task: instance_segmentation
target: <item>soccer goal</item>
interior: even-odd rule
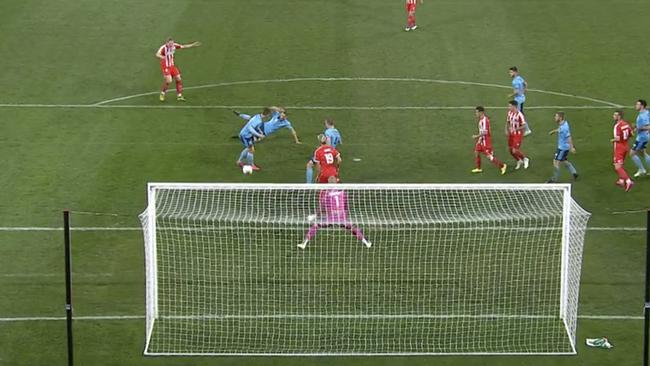
[[[294,184],[178,184],[152,183],[148,185],[148,207],[140,216],[144,232],[146,260],[146,355],[433,355],[498,354],[575,354],[579,288],[584,237],[589,214],[571,198],[570,185],[556,184],[344,184],[316,185]]]

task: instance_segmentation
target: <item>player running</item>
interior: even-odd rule
[[[529,165],[529,158],[524,155],[520,150],[523,138],[523,134],[527,123],[524,114],[518,110],[518,102],[512,99],[509,103],[506,121],[505,130],[506,135],[508,138],[508,144],[511,155],[515,158],[516,162],[515,170],[520,169],[523,164],[524,169],[527,169]]]
[[[295,144],[301,144],[297,134],[291,123],[287,118],[288,113],[285,108],[281,107],[269,107],[274,111],[271,118],[268,122],[264,122],[262,126],[261,131],[266,137],[279,131],[283,129],[289,129],[293,136]],[[233,111],[234,114],[243,119],[247,121],[251,120],[251,116],[247,114],[241,113],[238,111]]]
[[[610,140],[613,144],[613,162],[614,168],[619,178],[616,183],[618,185],[624,188],[627,193],[632,187],[634,183],[633,182],[624,168],[624,163],[629,151],[628,141],[633,133],[632,127],[623,118],[623,111],[618,110],[614,112],[613,118],[614,120],[613,138]]]
[[[324,123],[325,123],[325,130],[323,134],[326,138],[327,144],[335,149],[336,149],[339,144],[342,144],[341,133],[336,129],[334,121],[330,119],[326,119]],[[314,163],[313,157],[308,160],[306,167],[306,183],[313,183],[313,169]]]
[[[155,56],[160,59],[161,69],[163,76],[163,84],[159,98],[161,102],[164,102],[167,90],[172,81],[172,77],[176,80],[177,101],[186,101],[182,95],[182,81],[180,71],[175,64],[174,59],[175,49],[186,49],[200,46],[201,42],[195,42],[188,44],[181,44],[177,43],[170,37],[165,44],[160,47],[156,53]]]
[[[650,139],[650,111],[647,110],[647,102],[642,99],[638,99],[635,105],[635,109],[639,112],[636,121],[636,139],[631,151],[631,158],[636,166],[638,167],[638,171],[634,175],[634,177],[639,177],[647,174],[647,170],[645,168],[640,156],[644,156],[646,163],[650,168],[650,155],[647,154],[646,148]]]
[[[485,109],[481,106],[477,106],[475,110],[475,115],[478,121],[479,134],[471,136],[476,140],[475,150],[475,158],[476,168],[471,171],[473,173],[482,173],[481,164],[481,154],[484,154],[495,166],[499,167],[502,175],[506,174],[507,165],[498,160],[493,154],[493,150],[491,141],[490,122],[488,117],[485,113]]]
[[[350,232],[369,249],[373,244],[366,239],[361,229],[350,223],[348,219],[348,214],[347,195],[345,191],[334,188],[322,190],[319,194],[319,214],[309,216],[310,221],[319,221],[312,224],[306,234],[304,241],[300,244],[298,244],[298,248],[305,249],[308,244],[316,235],[319,230],[323,228],[340,227]],[[330,176],[327,182],[333,184],[338,183],[337,178]]]
[[[418,2],[423,5],[423,0],[406,0],[407,23],[405,30],[406,31],[416,30],[417,28],[415,16],[415,14]]]
[[[339,178],[339,168],[342,161],[340,154],[334,147],[329,144],[329,140],[323,133],[317,137],[321,145],[320,147],[316,149],[311,160],[316,164],[318,171],[317,179],[318,183],[329,183],[329,178],[334,177],[338,182]]]
[[[254,138],[256,137],[261,140],[265,137],[260,131],[262,125],[267,118],[273,113],[272,109],[267,107],[263,111],[263,112],[252,117],[250,119],[242,129],[239,134],[239,137],[244,147],[237,161],[237,165],[241,167],[247,164],[251,165],[254,171],[260,170],[260,168],[254,164],[254,154],[255,150],[254,146],[255,142]]]
[[[509,74],[512,79],[512,83],[513,93],[508,96],[508,98],[513,98],[517,103],[517,108],[520,112],[524,113],[524,104],[526,100],[525,94],[527,90],[528,85],[525,79],[520,75],[517,66],[509,67]],[[528,124],[526,124],[525,128],[524,137],[532,133]]]
[[[578,174],[572,163],[568,161],[568,156],[569,152],[576,154],[576,150],[573,144],[570,129],[569,123],[565,118],[565,112],[556,112],[554,116],[554,120],[558,124],[558,128],[549,132],[549,135],[558,134],[558,146],[555,154],[553,163],[554,167],[554,172],[552,177],[546,183],[555,183],[558,181],[560,172],[560,163],[564,163],[567,168],[570,172],[575,180],[578,178]]]

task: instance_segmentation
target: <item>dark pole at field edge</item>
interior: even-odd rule
[[[71,282],[71,258],[70,235],[70,229],[69,210],[63,211],[64,219],[64,238],[65,260],[65,271],[66,293],[66,303],[65,307],[66,313],[67,335],[68,366],[73,366],[74,362],[73,343],[72,318],[72,305]]]

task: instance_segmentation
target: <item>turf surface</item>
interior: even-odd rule
[[[474,123],[472,109],[407,109],[403,107],[505,106],[508,82],[507,67],[517,64],[533,89],[583,96],[627,106],[648,91],[641,76],[650,66],[638,43],[646,24],[647,3],[640,0],[607,1],[495,0],[428,1],[418,11],[419,30],[405,34],[402,1],[233,1],[44,1],[26,0],[0,2],[3,59],[0,149],[4,163],[0,183],[0,217],[3,227],[60,227],[62,208],[112,215],[73,214],[75,227],[136,227],[136,215],[144,208],[146,181],[219,182],[303,182],[305,157],[312,151],[324,117],[334,118],[344,137],[342,178],[347,182],[544,182],[550,174],[555,142],[545,133],[553,128],[552,109],[531,109],[546,106],[589,106],[577,109],[566,108],[578,153],[570,157],[582,175],[573,186],[575,199],[593,214],[591,227],[642,227],[643,213],[650,195],[649,178],[641,179],[629,195],[614,187],[611,165],[611,112],[606,103],[531,90],[526,112],[535,133],[522,146],[532,159],[531,169],[502,177],[488,165],[481,176],[471,176]],[[579,355],[567,357],[317,358],[205,358],[195,359],[145,358],[141,356],[144,337],[143,319],[75,321],[78,364],[161,365],[183,364],[316,365],[422,365],[434,363],[444,365],[597,365],[640,363],[642,322],[635,319],[582,319],[578,325]],[[144,315],[143,241],[138,231],[89,231],[74,233],[75,313],[80,316]],[[62,248],[60,231],[0,231],[0,318],[63,316]],[[644,239],[641,231],[592,231],[586,239],[580,313],[584,315],[641,315]],[[293,109],[290,118],[306,144],[294,146],[288,134],[277,135],[260,144],[256,160],[265,170],[246,178],[233,166],[241,145],[230,137],[242,125],[225,106],[249,106],[247,113],[269,103],[301,107],[349,107],[336,109]],[[4,321],[0,322],[0,365],[48,365],[65,363],[64,321]],[[177,61],[183,73],[188,106],[214,106],[210,108],[158,109],[159,66],[152,54],[169,34],[184,42],[201,39],[204,47],[178,52]],[[490,109],[496,154],[509,162],[501,131],[504,109]],[[617,347],[607,352],[583,347],[584,337],[607,335]],[[148,92],[152,94],[109,103],[102,107],[67,107],[63,105],[85,105]],[[394,80],[293,80],[311,78],[390,78]],[[394,79],[416,79],[477,82],[493,86]],[[231,85],[237,81],[284,80],[276,82]],[[387,106],[399,108],[387,110],[366,109]],[[164,106],[180,106],[172,98]],[[626,109],[630,121],[634,111]]]

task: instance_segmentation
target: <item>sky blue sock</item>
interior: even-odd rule
[[[577,173],[577,171],[573,165],[573,164],[567,161],[566,164],[566,165],[568,169],[572,175],[576,175]]]
[[[641,160],[639,156],[637,155],[632,155],[631,158],[634,163],[638,168],[638,169],[642,171],[645,170],[645,169]]]
[[[560,171],[559,167],[555,167],[554,165],[554,169],[552,179],[553,181],[557,181],[559,178]]]
[[[248,151],[249,150],[245,148],[240,154],[238,161],[241,162],[245,162],[247,158]]]
[[[306,170],[306,183],[313,183],[313,167],[307,167]]]
[[[645,159],[646,163],[650,168],[650,155],[646,153],[643,155],[645,155]]]
[[[531,132],[533,131],[531,130],[528,123],[526,123],[525,127],[525,131],[526,133]]]
[[[246,114],[241,113],[240,115],[239,113],[239,117],[247,121],[251,119],[251,116]]]
[[[254,165],[254,154],[252,152],[248,152],[247,155],[247,159],[250,165]]]

